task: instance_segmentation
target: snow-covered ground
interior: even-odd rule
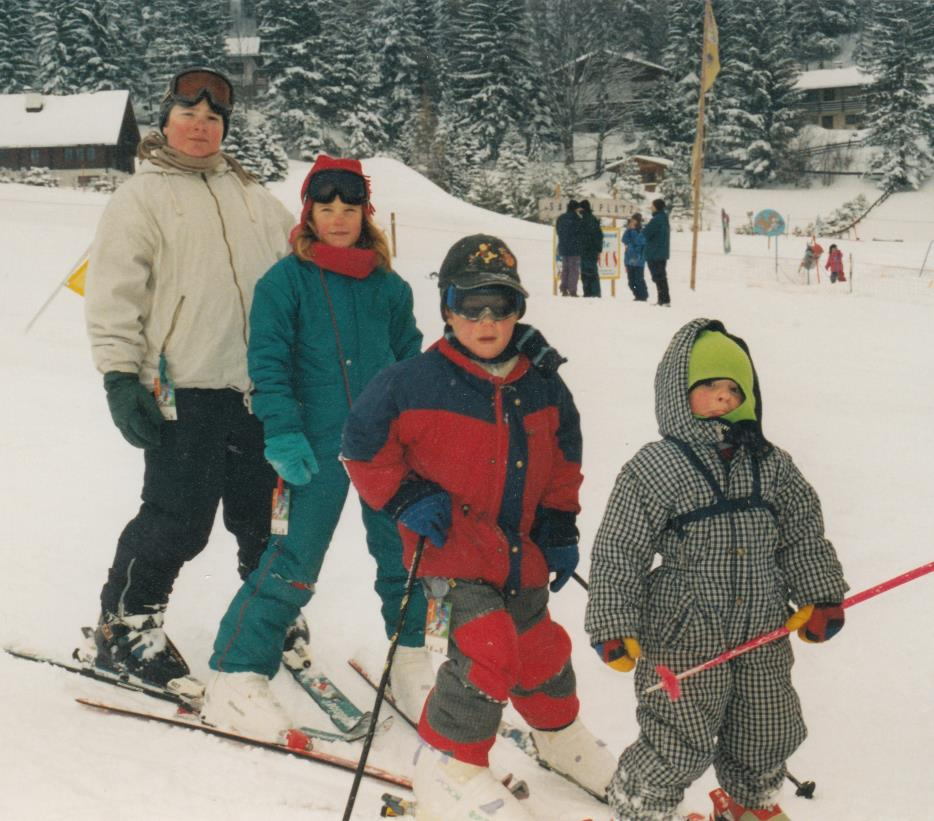
[[[723,256],[718,222],[701,236],[697,289],[688,289],[690,234],[673,235],[671,310],[633,303],[624,286],[602,300],[552,298],[550,229],[487,213],[455,201],[412,172],[389,160],[368,161],[379,219],[388,227],[395,212],[400,271],[414,287],[417,318],[429,341],[441,331],[435,282],[428,277],[454,239],[476,230],[497,233],[510,242],[531,295],[529,317],[571,361],[562,371],[580,406],[585,437],[581,572],[586,576],[589,547],[618,467],[644,442],[656,437],[652,385],[655,367],[672,333],[691,317],[718,317],[749,342],[763,381],[766,433],[789,450],[822,497],[827,526],[855,592],[933,559],[934,514],[928,500],[934,457],[932,354],[934,344],[934,273],[917,275],[929,238],[909,228],[934,213],[934,191],[892,197],[876,215],[891,242],[872,242],[873,232],[840,244],[855,258],[855,287],[793,284],[804,240],[781,238],[778,275],[765,238],[733,236],[733,254]],[[62,290],[27,335],[23,329],[89,242],[107,196],[0,184],[0,377],[3,382],[0,492],[0,643],[23,645],[67,657],[83,626],[97,617],[98,596],[119,532],[137,508],[143,458],[113,428],[85,338],[80,297]],[[81,695],[161,709],[159,703],[0,653],[0,820],[98,819],[125,821],[291,821],[341,818],[352,777],[320,766],[185,731],[91,713],[73,701]],[[927,577],[849,611],[846,631],[826,647],[796,644],[795,676],[811,735],[789,763],[792,774],[818,782],[814,801],[797,798],[789,785],[781,803],[794,821],[926,821],[934,804],[934,637],[934,577]],[[306,610],[318,650],[341,685],[363,705],[372,695],[344,663],[355,652],[380,660],[385,648],[357,504],[348,503],[314,599]],[[206,551],[182,571],[168,615],[168,630],[198,675],[204,675],[216,625],[237,585],[233,540],[219,524]],[[582,626],[585,592],[571,584],[553,599],[553,613],[571,631],[585,719],[618,752],[636,735],[631,678],[603,667],[589,648]],[[499,741],[493,764],[531,783],[530,810],[546,821],[607,821],[608,811]],[[714,197],[739,223],[746,211],[769,207],[811,219],[859,192],[853,187],[803,191],[716,191]],[[371,762],[408,772],[414,734],[400,722],[374,745]],[[303,723],[328,726],[309,699],[280,674],[276,690]],[[364,781],[353,818],[375,818],[383,785]],[[295,165],[291,178],[273,188],[294,211],[305,165]],[[708,772],[689,792],[687,805],[707,811],[714,777]]]

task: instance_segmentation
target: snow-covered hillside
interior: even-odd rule
[[[652,384],[656,365],[673,332],[691,317],[717,317],[748,341],[762,379],[767,434],[790,452],[822,497],[826,523],[855,592],[934,558],[934,514],[927,500],[934,461],[934,384],[930,359],[934,343],[934,275],[916,275],[929,238],[908,234],[902,223],[934,212],[934,193],[896,195],[876,214],[896,242],[843,241],[857,267],[853,294],[839,285],[797,286],[783,271],[797,266],[805,241],[781,238],[779,274],[765,238],[733,236],[733,254],[724,257],[718,223],[702,236],[697,290],[688,289],[690,234],[673,235],[672,309],[632,302],[624,285],[600,301],[552,297],[551,230],[463,205],[405,167],[388,159],[364,164],[373,181],[377,218],[388,228],[395,212],[399,270],[414,287],[418,322],[429,342],[441,331],[435,280],[428,278],[456,238],[479,230],[499,234],[512,246],[531,296],[528,316],[571,361],[562,371],[581,410],[585,438],[581,573],[586,577],[589,548],[618,468],[642,443],[656,437]],[[0,377],[3,382],[0,493],[0,644],[25,646],[68,657],[82,626],[97,618],[99,593],[120,530],[137,509],[143,456],[125,443],[110,421],[99,375],[91,367],[79,296],[62,290],[27,335],[22,330],[88,244],[106,196],[0,184]],[[158,703],[0,653],[0,819],[7,821],[247,821],[317,821],[341,817],[352,777],[317,765],[181,730],[95,714],[73,702],[80,695],[161,709]],[[849,611],[846,630],[825,647],[796,644],[795,677],[811,735],[789,763],[792,774],[818,783],[813,802],[796,797],[790,784],[781,803],[794,821],[926,821],[934,804],[934,637],[934,577],[929,576]],[[355,652],[379,661],[386,649],[357,503],[348,502],[315,597],[306,609],[318,651],[342,686],[363,705],[372,693],[344,663]],[[184,569],[173,595],[166,626],[197,675],[204,675],[217,622],[237,586],[234,541],[219,523],[207,550]],[[553,599],[553,614],[571,631],[585,719],[618,752],[636,735],[631,677],[604,668],[589,648],[582,624],[586,592],[572,583]],[[499,740],[493,765],[530,781],[530,808],[542,821],[607,821],[609,812]],[[779,192],[717,191],[734,220],[765,207],[808,216],[855,194],[846,189]],[[408,772],[415,735],[400,722],[374,745],[371,762]],[[327,721],[289,678],[278,676],[275,689],[302,722],[327,727]],[[364,781],[353,818],[377,818],[381,785]],[[306,164],[273,189],[294,212]],[[709,772],[689,791],[689,807],[707,812],[714,779]]]

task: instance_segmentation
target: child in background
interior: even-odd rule
[[[684,790],[713,764],[722,789],[714,792],[718,817],[730,821],[788,821],[775,801],[786,775],[786,761],[807,735],[799,702],[791,682],[792,648],[786,637],[692,678],[676,703],[660,691],[642,694],[657,681],[656,664],[681,672],[784,623],[806,641],[822,642],[843,628],[842,598],[848,588],[832,545],[824,536],[820,502],[787,453],[763,438],[761,389],[747,346],[715,320],[695,319],[676,332],[656,374],[656,413],[663,440],[645,445],[620,471],[594,545],[585,626],[598,653],[614,669],[635,672],[640,738],[624,751],[607,793],[619,821],[675,821]],[[652,570],[656,553],[662,562]]]
[[[830,245],[827,261],[825,265],[826,269],[830,271],[830,279],[831,283],[838,281],[842,282],[846,281],[844,271],[843,254],[835,243]]]
[[[438,274],[445,335],[420,357],[387,368],[354,403],[344,429],[342,456],[353,483],[371,506],[389,512],[399,523],[409,565],[420,537],[427,537],[417,575],[429,579],[451,609],[448,654],[421,716],[413,785],[421,821],[464,821],[490,817],[500,821],[532,821],[520,803],[489,771],[488,758],[507,699],[529,724],[540,755],[552,767],[602,797],[616,767],[614,756],[581,724],[569,636],[548,614],[549,572],[557,574],[549,589],[556,593],[571,577],[578,560],[577,516],[582,441],[577,409],[556,369],[563,361],[534,328],[520,323],[527,295],[519,280],[515,257],[501,239],[483,234],[462,238],[448,252]]]
[[[624,263],[626,269],[628,285],[633,295],[635,301],[646,301],[648,297],[648,291],[644,276],[645,261],[644,256],[644,249],[646,241],[642,233],[642,215],[637,212],[631,216],[621,239],[625,248]]]

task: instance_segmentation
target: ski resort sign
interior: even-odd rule
[[[587,197],[592,209],[592,213],[599,218],[614,218],[627,219],[634,213],[639,210],[639,206],[631,202],[617,199],[605,198],[595,198]],[[546,221],[555,221],[566,209],[570,198],[562,197],[539,199],[539,218]]]

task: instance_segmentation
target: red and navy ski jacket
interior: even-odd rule
[[[418,478],[434,482],[449,493],[452,503],[452,524],[443,547],[426,543],[418,575],[488,581],[513,595],[522,587],[541,587],[548,583],[548,571],[542,550],[577,542],[575,521],[582,478],[580,467],[582,444],[579,417],[570,392],[557,374],[543,375],[522,353],[512,372],[505,378],[493,376],[443,338],[420,356],[392,365],[375,377],[354,403],[344,428],[342,458],[361,497],[371,506],[382,510],[407,480]],[[406,564],[410,566],[418,536],[400,523]]]

